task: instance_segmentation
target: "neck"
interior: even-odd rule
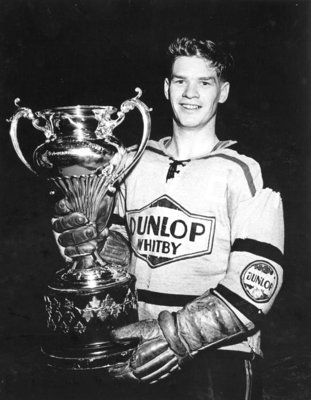
[[[171,153],[172,157],[178,160],[184,160],[199,157],[204,155],[212,151],[216,144],[219,140],[216,135],[215,129],[209,129],[208,130],[206,126],[204,130],[195,130],[195,131],[178,127],[173,125],[173,135],[171,139],[167,145],[167,150]]]

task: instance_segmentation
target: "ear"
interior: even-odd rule
[[[167,78],[165,78],[164,83],[164,94],[167,100],[169,100],[169,79]]]
[[[222,82],[220,88],[219,103],[223,103],[227,100],[229,93],[230,87],[230,83],[228,82]]]

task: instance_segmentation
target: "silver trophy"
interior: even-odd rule
[[[151,130],[150,109],[139,98],[142,92],[137,88],[138,95],[122,103],[119,110],[111,106],[82,106],[60,107],[34,112],[30,109],[18,106],[19,99],[14,100],[18,109],[10,120],[11,124],[10,133],[14,148],[19,158],[30,171],[46,178],[67,198],[73,212],[82,212],[87,216],[90,222],[95,224],[100,216],[101,230],[107,226],[114,204],[114,185],[123,178],[138,161],[145,149]],[[57,272],[44,297],[47,317],[48,340],[41,347],[49,365],[69,369],[83,369],[104,368],[113,363],[126,359],[131,353],[131,347],[120,347],[109,340],[110,329],[136,321],[137,317],[137,301],[135,289],[135,278],[119,265],[105,263],[96,251],[91,254],[85,254],[75,257],[62,269]],[[126,113],[136,108],[140,111],[143,121],[143,134],[135,155],[128,164],[126,149],[113,134],[113,130],[124,120]],[[32,163],[25,158],[18,141],[17,130],[19,118],[28,118],[36,129],[44,133],[45,141],[34,150]]]

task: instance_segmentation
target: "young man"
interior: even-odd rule
[[[279,194],[263,187],[260,167],[255,161],[232,150],[233,141],[220,142],[214,130],[218,104],[226,102],[230,86],[227,76],[232,58],[210,41],[180,38],[169,46],[170,71],[164,83],[164,95],[171,105],[173,117],[173,135],[156,142],[151,140],[140,161],[125,180],[123,188],[124,200],[117,204],[119,216],[123,217],[133,253],[128,268],[137,278],[140,322],[113,331],[112,338],[119,343],[125,343],[138,338],[139,343],[129,362],[111,367],[110,374],[118,379],[154,383],[168,379],[176,397],[190,399],[260,399],[259,379],[256,371],[258,360],[262,355],[260,347],[260,327],[282,284],[283,222],[282,203]],[[104,245],[100,255],[105,259],[113,256],[121,263],[128,260],[120,226],[112,225],[108,236],[109,246]],[[66,253],[70,255],[92,245],[86,235],[75,247],[67,246]],[[60,234],[61,243],[66,247],[66,231]],[[115,250],[110,252],[112,242]],[[96,239],[96,230],[91,235]]]

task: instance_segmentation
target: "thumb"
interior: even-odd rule
[[[144,320],[128,325],[115,329],[111,331],[111,337],[114,342],[123,344],[128,343],[135,341],[139,341],[140,342],[152,339],[161,336],[161,329],[159,325],[157,320],[153,319],[148,320]]]
[[[57,202],[56,203],[54,207],[55,215],[58,216],[62,216],[72,212],[72,208],[69,202],[65,197]]]

